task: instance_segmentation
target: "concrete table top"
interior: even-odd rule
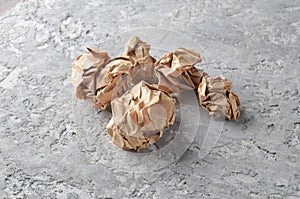
[[[218,1],[214,0],[153,1],[77,0],[23,0],[11,9],[5,1],[0,1],[0,94],[0,198],[83,198],[286,198],[293,199],[300,198],[300,20],[300,1],[290,0],[247,0],[242,2],[237,0]],[[157,58],[166,52],[181,47],[194,48],[204,56],[205,61],[197,65],[212,76],[223,75],[233,82],[233,90],[239,95],[241,102],[241,118],[236,122],[210,119],[205,110],[197,109],[197,97],[177,96],[183,102],[178,115],[177,127],[182,129],[168,132],[174,133],[174,138],[161,149],[139,154],[121,150],[111,143],[104,129],[112,114],[105,110],[94,110],[90,103],[77,100],[74,96],[74,89],[71,83],[71,65],[76,56],[86,51],[86,47],[96,47],[106,51],[113,56],[119,55],[125,43],[132,35],[136,35],[149,42],[152,46],[151,52]]]

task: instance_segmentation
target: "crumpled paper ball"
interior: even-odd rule
[[[150,48],[149,43],[141,40],[137,36],[133,36],[125,46],[124,52],[121,56],[112,58],[104,51],[88,48],[89,53],[82,54],[76,58],[72,65],[72,82],[76,88],[76,96],[80,99],[90,100],[94,102],[94,107],[104,109],[111,104],[112,113],[113,117],[109,122],[106,128],[108,133],[111,137],[114,144],[126,150],[139,151],[146,148],[157,141],[162,137],[164,128],[174,123],[175,119],[175,99],[170,96],[171,93],[177,93],[186,90],[198,89],[199,102],[201,106],[209,110],[209,115],[219,117],[224,114],[227,120],[238,119],[240,113],[239,109],[240,103],[238,96],[231,91],[232,87],[231,83],[226,78],[218,77],[210,77],[202,70],[195,67],[196,64],[202,61],[201,55],[197,52],[193,50],[183,48],[179,48],[173,52],[166,53],[157,61],[149,54]]]
[[[77,87],[82,81],[82,77],[84,70],[89,69],[87,68],[93,67],[97,68],[110,59],[110,58],[107,53],[108,52],[97,50],[99,49],[92,48],[88,48],[86,49],[90,52],[89,53],[85,53],[81,55],[78,56],[72,64],[72,77],[71,75],[73,85]]]
[[[132,66],[131,62],[129,57],[118,57],[110,60],[98,67],[93,66],[88,69],[84,70],[82,77],[82,82],[77,86],[76,96],[80,99],[92,99],[95,108],[100,108],[104,109],[110,104],[113,94],[116,85],[121,78],[123,74],[128,74]]]
[[[167,93],[161,90],[155,85],[151,85],[142,80],[130,90],[120,97],[115,99],[111,103],[111,107],[113,116],[107,126],[107,132],[111,137],[114,144],[126,150],[140,151],[142,149],[146,148],[151,144],[155,143],[163,134],[163,130],[165,127],[173,124],[175,120],[175,99],[173,98]]]
[[[149,55],[150,44],[141,40],[135,36],[130,39],[125,48],[124,54],[122,56],[114,58],[110,58],[106,52],[87,48],[91,52],[88,54],[84,54],[78,57],[73,64],[73,71],[72,78],[75,86],[77,86],[76,91],[76,96],[80,99],[93,100],[95,108],[100,108],[105,109],[110,103],[114,95],[118,96],[127,90],[121,87],[122,85],[118,83],[124,75],[128,75],[128,80],[130,76],[131,83],[135,84],[142,80],[152,78],[154,73],[154,65],[155,59]]]
[[[231,91],[232,87],[232,83],[228,81],[223,77],[214,77],[204,76],[202,81],[199,85],[198,89],[199,101],[201,106],[209,110],[209,115],[219,117],[224,114],[228,120],[237,120],[240,114],[239,108],[240,104],[239,98],[236,94]]]
[[[158,78],[158,86],[170,93],[182,92],[180,91],[184,90],[191,90],[197,88],[203,76],[207,74],[202,71],[195,68],[195,64],[201,62],[202,58],[200,54],[193,50],[183,48],[179,48],[174,52],[170,52],[163,55],[155,64],[156,65],[155,70],[156,74]]]
[[[142,41],[139,37],[135,36],[133,36],[128,42],[125,46],[124,55],[129,56],[131,59],[133,67],[129,74],[132,82],[134,84],[136,84],[142,80],[146,81],[152,79],[154,75],[154,63],[156,62],[155,58],[152,57],[149,52],[150,50],[150,45],[147,41]]]

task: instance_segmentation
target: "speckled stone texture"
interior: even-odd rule
[[[278,198],[300,198],[300,14],[300,0],[248,0],[241,2],[237,0],[161,1],[149,1],[47,0],[27,0],[21,2],[0,16],[0,198],[83,198]],[[233,82],[234,92],[239,94],[241,101],[241,118],[236,122],[225,122],[221,132],[208,155],[200,155],[203,148],[203,137],[200,130],[186,146],[175,152],[159,153],[159,157],[143,162],[143,155],[122,151],[111,143],[105,131],[105,127],[111,116],[109,111],[93,110],[90,103],[80,101],[75,98],[70,76],[72,60],[88,46],[94,46],[108,51],[112,56],[116,56],[122,50],[124,43],[133,33],[149,41],[154,48],[153,52],[156,58],[164,52],[180,47],[192,47],[204,55],[205,61],[198,66],[211,75],[223,75]],[[204,128],[208,126],[204,115],[197,125]],[[191,114],[186,120],[194,121]]]

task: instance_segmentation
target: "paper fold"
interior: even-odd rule
[[[104,109],[111,104],[112,115],[113,115],[106,128],[114,144],[126,150],[130,150],[139,151],[154,143],[162,137],[164,128],[174,123],[175,119],[175,99],[170,96],[171,93],[177,93],[186,90],[194,90],[198,95],[200,105],[208,110],[210,115],[219,117],[224,114],[227,120],[237,120],[240,114],[239,108],[240,104],[239,98],[236,94],[232,92],[232,84],[226,78],[220,77],[210,77],[202,70],[195,67],[196,64],[202,61],[202,56],[194,50],[183,48],[179,48],[172,52],[168,52],[156,61],[150,54],[150,44],[134,35],[125,46],[123,54],[118,57],[110,58],[107,52],[91,48],[87,48],[89,52],[78,56],[72,65],[72,82],[76,88],[76,96],[80,99],[90,100],[94,103],[94,107]]]
[[[122,148],[128,150],[140,150],[147,147],[157,141],[162,136],[164,127],[174,124],[175,118],[175,99],[170,96],[166,93],[158,88],[157,85],[151,85],[143,81],[142,81],[136,85],[119,98],[114,99],[111,104],[113,117],[107,126],[108,134],[112,137],[113,143]]]
[[[227,80],[226,78],[222,77],[211,77],[206,76],[202,80],[198,88],[199,101],[201,106],[209,110],[209,115],[219,117],[224,114],[228,120],[237,120],[240,114],[239,108],[240,104],[239,98],[236,94],[231,91],[232,87],[232,83]]]
[[[202,78],[206,74],[202,71],[195,68],[195,64],[201,62],[202,58],[200,54],[193,50],[183,48],[179,48],[174,52],[170,52],[163,55],[155,64],[156,65],[155,70],[156,74],[158,78],[158,85],[162,88],[168,90],[169,93],[181,92],[183,90],[189,90],[197,88]]]
[[[148,42],[142,41],[139,37],[135,36],[133,36],[128,42],[125,46],[124,55],[131,57],[132,63],[132,70],[130,71],[130,75],[133,84],[136,84],[142,80],[147,81],[145,80],[150,80],[153,78],[154,74],[154,64],[156,60],[149,53],[150,49],[150,45]]]
[[[85,70],[91,67],[92,66],[96,68],[100,66],[108,60],[111,59],[105,51],[101,51],[97,49],[93,48],[87,48],[89,52],[90,53],[85,53],[81,55],[78,56],[72,64],[72,82],[75,87],[77,87],[82,80],[83,70]]]

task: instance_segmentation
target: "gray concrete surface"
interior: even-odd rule
[[[0,0],[0,14],[1,14],[7,10],[15,6],[18,1],[19,3],[19,0]]]
[[[300,68],[300,1],[290,0],[248,0],[244,1],[232,0],[218,1],[212,0],[190,1],[103,1],[93,0],[89,1],[27,0],[21,2],[0,16],[0,165],[0,198],[177,198],[300,198]],[[197,65],[212,75],[223,75],[232,80],[235,92],[239,94],[242,104],[241,109],[242,113],[240,121],[220,123],[215,126],[222,128],[222,133],[213,137],[217,144],[203,145],[204,135],[211,123],[207,119],[205,111],[200,111],[201,116],[197,133],[190,131],[194,138],[176,152],[176,147],[164,153],[158,151],[156,156],[149,156],[121,151],[109,142],[109,138],[105,133],[105,126],[110,118],[110,111],[94,111],[89,103],[79,101],[74,98],[74,89],[70,82],[72,60],[88,46],[95,46],[106,50],[114,56],[122,49],[125,40],[132,34],[137,34],[151,43],[155,57],[167,50],[173,50],[179,46],[195,48],[206,57],[203,64]],[[213,147],[208,155],[199,155],[206,147]],[[187,105],[185,113],[192,108]],[[184,125],[183,118],[178,122]]]

